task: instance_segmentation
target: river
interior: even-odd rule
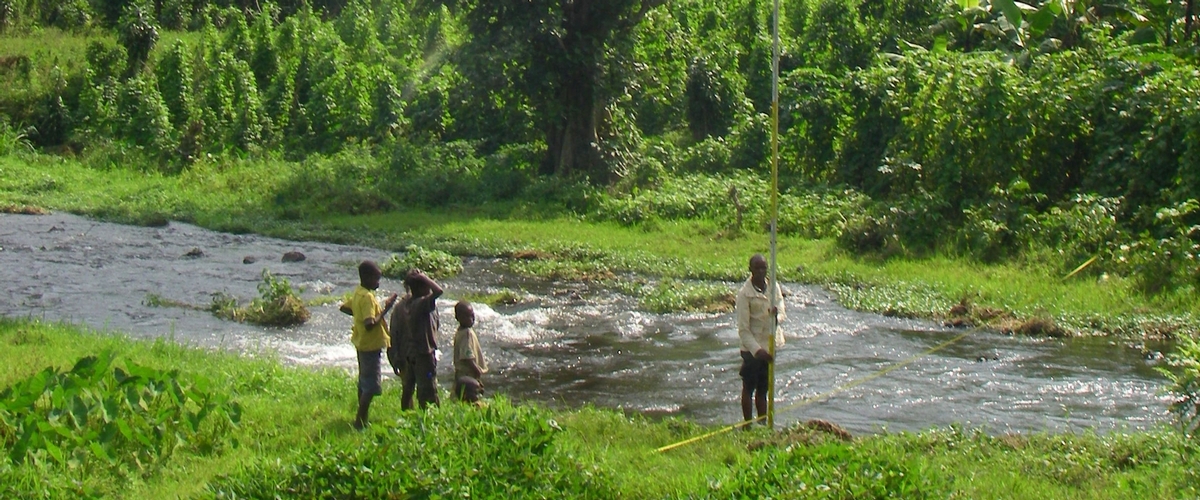
[[[832,421],[854,432],[914,431],[957,423],[998,433],[1020,431],[1140,430],[1167,421],[1167,399],[1158,392],[1165,382],[1138,350],[1104,338],[1050,339],[1009,336],[990,331],[971,331],[963,340],[817,402],[805,401],[918,355],[967,331],[925,321],[900,319],[846,310],[819,287],[785,283],[788,319],[782,324],[787,343],[778,352],[776,405],[780,424],[816,418]],[[122,332],[138,338],[168,337],[184,343],[254,355],[273,352],[289,364],[354,369],[355,359],[349,340],[349,321],[333,304],[313,307],[310,322],[296,328],[266,328],[221,320],[202,310],[151,306],[151,297],[205,306],[218,291],[247,300],[254,297],[264,268],[304,289],[303,296],[343,295],[357,284],[356,264],[363,259],[385,260],[389,252],[371,248],[219,233],[176,222],[163,227],[137,227],[101,222],[63,213],[39,216],[0,214],[0,314],[82,324],[102,332]],[[504,288],[522,291],[526,299],[512,306],[476,305],[477,331],[491,370],[484,378],[489,392],[555,407],[599,406],[658,416],[677,416],[705,423],[731,423],[740,420],[737,335],[730,314],[655,314],[639,311],[635,299],[595,284],[540,281],[513,275],[499,259],[466,259],[462,275],[445,281],[446,299],[439,301],[443,325],[438,340],[448,353],[453,333],[453,297],[467,292],[490,293]],[[306,254],[303,262],[281,263],[281,255],[292,250]],[[448,388],[451,370],[447,359],[440,368],[441,385]],[[384,278],[380,292],[399,291],[400,283]],[[385,382],[386,397],[399,391]]]

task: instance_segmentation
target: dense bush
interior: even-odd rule
[[[82,63],[53,56],[0,54],[0,109],[11,129],[38,147],[85,155],[86,163],[107,168],[131,165],[172,174],[206,158],[282,157],[302,165],[278,191],[276,208],[288,217],[527,199],[626,223],[675,218],[711,218],[758,231],[766,219],[762,181],[770,149],[768,5],[756,0],[688,0],[655,7],[620,39],[603,40],[594,60],[593,110],[587,121],[596,131],[576,153],[595,163],[572,170],[550,161],[566,146],[551,124],[574,107],[555,100],[559,72],[567,70],[554,30],[540,32],[534,46],[492,28],[472,31],[481,2],[455,9],[398,0],[290,2],[247,9],[225,2],[109,0],[51,5],[35,0],[1,0],[2,23],[12,28],[97,25],[118,35],[91,42]],[[852,252],[912,253],[951,252],[989,262],[1020,257],[1066,270],[1099,255],[1091,271],[1129,274],[1152,294],[1197,285],[1186,255],[1199,235],[1177,230],[1200,222],[1200,213],[1160,218],[1200,194],[1200,93],[1193,40],[1183,40],[1177,9],[1127,1],[1118,9],[1092,9],[1094,3],[1033,2],[1026,11],[928,0],[793,0],[784,7],[780,89],[781,229],[789,233],[835,238]],[[194,30],[169,46],[155,48],[160,26]],[[828,197],[837,192],[859,193],[843,204]]]
[[[261,325],[285,327],[303,324],[310,318],[310,312],[288,279],[274,276],[269,270],[264,268],[261,275],[263,280],[257,287],[259,294],[246,307],[238,307],[236,298],[223,293],[214,294],[210,310],[218,317],[240,322],[248,322]]]
[[[177,449],[184,446],[207,454],[224,442],[224,436],[240,418],[239,406],[225,394],[210,390],[207,379],[181,375],[177,370],[163,371],[141,366],[131,362],[116,364],[112,353],[107,351],[80,359],[70,371],[62,372],[54,368],[48,368],[0,392],[0,436],[7,454],[5,460],[15,464],[27,463],[119,470],[127,468],[150,474]]]
[[[426,249],[417,245],[408,245],[405,249],[403,256],[393,254],[380,266],[384,276],[396,279],[404,279],[410,270],[419,269],[435,279],[442,279],[452,277],[460,273],[463,268],[461,259],[443,251]]]
[[[1182,431],[1193,438],[1200,438],[1200,342],[1187,336],[1178,340],[1176,351],[1167,356],[1169,368],[1157,368],[1172,384],[1166,388],[1173,398],[1170,409],[1177,419],[1177,423]]]
[[[534,498],[570,496],[576,498],[610,498],[615,486],[606,472],[564,451],[555,443],[563,430],[547,411],[525,406],[518,407],[501,400],[480,409],[464,405],[446,405],[391,421],[375,422],[364,440],[342,440],[333,444],[315,445],[299,450],[294,458],[286,462],[262,462],[208,486],[213,495],[225,498],[348,498],[437,497],[458,496],[488,498],[507,496]]]

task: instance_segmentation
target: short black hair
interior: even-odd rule
[[[464,300],[460,300],[455,304],[454,309],[454,313],[456,320],[459,319],[460,314],[464,314],[469,311],[473,313],[473,308],[472,304],[468,301]]]
[[[370,260],[364,260],[359,264],[358,269],[360,280],[364,281],[369,277],[381,277],[382,273],[378,265],[374,262]]]

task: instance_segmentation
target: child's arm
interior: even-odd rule
[[[433,300],[441,296],[443,292],[443,288],[430,277],[422,271],[418,269],[413,269],[410,273],[411,277],[422,280],[429,288],[431,293],[430,295]]]
[[[364,321],[364,326],[369,329],[373,328],[378,324],[383,321],[384,317],[393,306],[397,298],[397,294],[393,293],[387,299],[384,307],[377,316],[366,318]]]
[[[482,371],[476,362],[474,358],[462,360],[468,364],[468,370],[472,378],[477,379],[482,387],[482,382],[481,380],[483,373]]]

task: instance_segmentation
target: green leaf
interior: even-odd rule
[[[1033,36],[1039,36],[1052,26],[1057,16],[1052,10],[1051,6],[1055,5],[1053,1],[1031,15],[1028,19]]]
[[[120,367],[113,367],[113,374],[114,378],[119,384],[124,382],[128,377],[129,379],[129,374],[124,370]]]
[[[87,405],[78,394],[71,399],[71,414],[74,426],[78,429],[86,427],[87,425],[89,409]]]
[[[103,446],[96,442],[92,442],[89,446],[93,454],[98,458],[108,463],[112,463],[113,461],[112,457],[106,452]]]
[[[132,431],[128,423],[124,420],[117,420],[116,423],[118,429],[123,436],[128,440],[133,441],[134,439]]]
[[[50,442],[46,442],[45,447],[49,454],[59,463],[64,463],[64,457],[61,448],[54,444]]]
[[[934,38],[932,51],[936,53],[942,53],[946,52],[948,43],[947,37],[943,35],[939,35]]]
[[[981,2],[980,0],[956,0],[957,5],[962,9],[965,10],[973,6],[978,6]]]
[[[1007,20],[1012,24],[1015,29],[1021,27],[1022,17],[1021,9],[1014,0],[993,0],[993,5],[1000,9]]]

